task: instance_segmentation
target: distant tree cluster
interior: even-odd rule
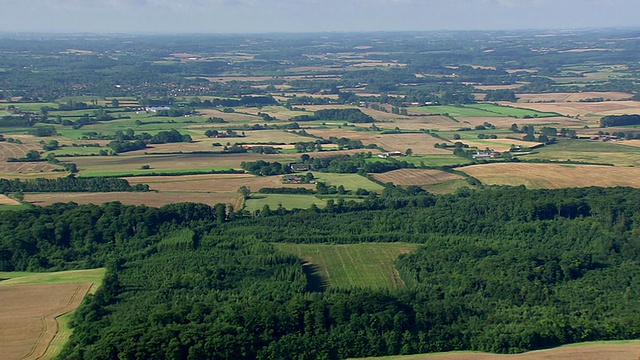
[[[300,122],[322,120],[331,120],[344,121],[352,123],[371,123],[376,120],[372,117],[364,113],[359,109],[322,109],[314,112],[314,115],[301,115],[290,118],[290,121],[298,121]]]
[[[282,164],[278,162],[268,162],[263,160],[259,160],[254,162],[241,162],[241,168],[254,175],[265,176],[285,174],[291,173],[290,168],[286,164]]]
[[[603,117],[600,121],[600,127],[613,127],[617,126],[640,125],[640,115],[611,115]]]
[[[104,178],[100,177],[94,178],[79,178],[72,176],[63,177],[54,179],[39,178],[30,180],[10,179],[0,179],[0,193],[4,194],[18,192],[110,192],[133,191],[149,191],[149,186],[145,184],[130,185],[127,180],[116,178]]]

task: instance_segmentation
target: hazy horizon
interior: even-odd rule
[[[632,0],[436,0],[355,0],[348,2],[333,0],[181,0],[105,0],[100,2],[85,0],[34,0],[21,2],[0,0],[5,15],[0,26],[0,32],[69,33],[125,33],[156,34],[199,33],[205,34],[351,32],[396,31],[473,30],[496,30],[577,29],[618,27],[629,28],[640,27],[637,15],[640,11],[640,2]]]

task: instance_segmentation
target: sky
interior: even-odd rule
[[[0,32],[111,33],[236,33],[386,31],[475,30],[527,29],[570,29],[612,27],[629,27],[640,28],[640,0],[81,0],[80,0],[0,0]]]

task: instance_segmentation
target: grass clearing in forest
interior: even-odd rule
[[[321,279],[323,288],[348,289],[360,288],[381,289],[404,289],[405,285],[394,266],[395,261],[399,255],[416,250],[421,245],[405,243],[366,243],[342,245],[320,244],[301,244],[277,243],[273,245],[282,251],[292,254],[305,261],[310,271],[315,272],[311,275]]]
[[[78,307],[87,293],[94,293],[100,285],[105,273],[105,269],[80,270],[46,273],[12,272],[0,272],[0,301],[3,305],[0,309],[0,341],[4,358],[27,359],[52,359],[56,357],[68,339],[72,331],[69,326],[69,322],[72,311]]]
[[[326,202],[324,199],[320,199],[312,195],[282,194],[263,194],[257,193],[252,195],[249,199],[245,201],[245,209],[251,212],[262,209],[267,204],[271,210],[275,210],[281,206],[286,209],[292,209],[296,208],[301,209],[309,209],[313,203],[318,207],[322,208],[326,206]]]

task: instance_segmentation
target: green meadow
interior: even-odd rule
[[[364,177],[356,174],[346,174],[324,173],[313,173],[317,180],[325,183],[330,186],[338,186],[342,185],[347,190],[356,190],[360,188],[370,191],[380,192],[384,187]]]
[[[320,208],[324,207],[326,205],[326,201],[318,198],[312,195],[282,194],[263,194],[257,193],[251,195],[251,198],[245,201],[245,209],[251,212],[262,209],[265,205],[269,206],[271,210],[275,210],[281,206],[286,209],[292,209],[296,208],[301,209],[309,209],[313,203]]]
[[[74,283],[82,283],[91,282],[98,286],[101,282],[106,270],[102,267],[97,269],[64,271],[58,272],[37,273],[31,272],[0,272],[0,286],[6,286],[30,284]]]
[[[369,243],[342,245],[320,244],[298,244],[280,243],[274,244],[278,249],[291,254],[307,262],[313,276],[321,278],[324,287],[339,289],[368,288],[375,289],[393,289],[404,288],[404,284],[394,266],[395,261],[399,255],[416,250],[419,244],[397,243]]]

